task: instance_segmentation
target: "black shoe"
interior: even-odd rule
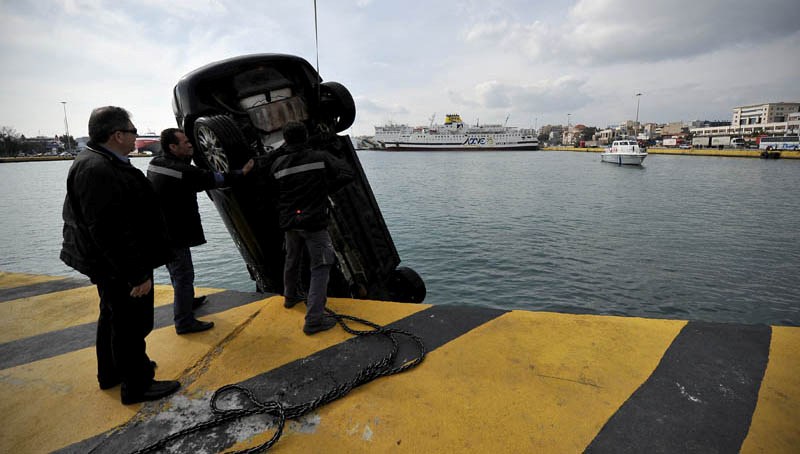
[[[158,381],[154,380],[148,389],[140,393],[128,393],[124,388],[121,393],[121,400],[123,404],[128,405],[148,401],[157,400],[174,393],[180,388],[180,383],[177,381]]]
[[[120,377],[115,377],[110,379],[99,379],[99,386],[101,390],[105,390],[110,389],[122,383]],[[150,363],[152,368],[155,369],[157,368],[157,363],[151,360]]]
[[[328,330],[332,328],[338,324],[335,318],[328,316],[324,316],[319,322],[312,324],[306,323],[302,331],[307,335],[311,335],[315,333]]]
[[[293,298],[285,297],[284,306],[286,308],[292,308],[299,303],[301,303],[305,302],[305,299],[301,298]]]
[[[179,335],[192,333],[205,331],[210,329],[214,327],[214,322],[203,321],[195,319],[184,326],[176,327],[176,331]]]
[[[205,296],[196,297],[193,299],[192,310],[197,309],[201,306],[205,304],[207,301],[207,296],[203,295]]]

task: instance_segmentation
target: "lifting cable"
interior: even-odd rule
[[[317,7],[317,2],[314,0],[314,14],[315,36],[315,44],[316,60],[317,84],[317,100],[318,106],[321,102],[321,77],[319,71],[319,55],[318,32]]]
[[[266,451],[276,443],[281,436],[287,419],[296,419],[326,404],[346,395],[355,388],[380,377],[397,374],[415,367],[421,363],[426,355],[426,348],[420,336],[399,329],[387,328],[367,320],[344,314],[338,314],[326,308],[326,312],[335,318],[347,333],[360,337],[379,335],[391,341],[393,347],[385,356],[363,368],[353,380],[344,383],[311,401],[296,406],[286,406],[277,400],[262,402],[248,388],[234,384],[225,385],[215,391],[210,399],[211,411],[216,416],[208,421],[191,426],[169,435],[133,453],[138,454],[150,453],[167,448],[169,444],[188,435],[204,431],[228,422],[259,414],[270,415],[276,419],[274,435],[266,442],[254,447],[235,452],[231,454],[248,454]],[[409,337],[416,345],[418,356],[398,366],[393,367],[399,350],[399,343],[397,335]],[[244,404],[239,408],[222,409],[218,405],[219,399],[228,394],[238,394],[246,399],[249,404]],[[363,324],[373,329],[367,330],[356,330],[349,327],[344,320]]]

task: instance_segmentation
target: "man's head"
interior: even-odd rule
[[[130,113],[126,110],[120,107],[110,106],[95,108],[90,115],[88,126],[89,135],[92,142],[98,143],[115,152],[126,155],[135,149],[135,142],[137,135],[137,131],[130,119]]]
[[[164,152],[168,152],[178,157],[186,158],[193,156],[193,147],[191,143],[188,139],[183,130],[176,128],[169,128],[162,131],[160,137],[161,147]]]
[[[283,131],[284,139],[287,145],[301,144],[307,141],[308,137],[307,129],[303,123],[295,121],[290,121],[284,126]]]

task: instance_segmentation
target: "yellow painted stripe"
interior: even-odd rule
[[[800,353],[800,327],[773,327],[769,361],[759,392],[759,397],[748,434],[742,446],[741,453],[797,453],[800,448]]]
[[[99,298],[95,285],[3,302],[0,306],[0,344],[11,341],[87,323],[96,322],[99,314]],[[172,303],[173,293],[171,286],[161,285],[155,285],[155,307],[167,305]],[[218,289],[198,288],[196,294],[210,294],[222,291]]]
[[[179,337],[171,326],[153,331],[147,339],[149,356],[158,363],[155,379],[180,379],[190,395],[204,395],[225,384],[243,380],[301,358],[352,337],[340,329],[314,336],[303,336],[304,306],[300,304],[291,310],[283,308],[283,297],[273,297],[202,318],[216,322],[211,331]],[[127,422],[142,405],[125,406],[120,403],[119,387],[104,391],[99,390],[95,377],[96,361],[94,347],[3,370],[0,374],[0,414],[4,415],[4,429],[0,435],[0,452],[45,452],[64,447],[105,432]],[[388,323],[424,309],[429,306],[330,299],[329,307],[381,323]]]
[[[47,452],[64,447],[110,430],[128,421],[143,405],[124,406],[120,402],[120,387],[101,392],[96,379],[96,355],[93,347],[18,366],[0,371],[0,412],[3,428],[0,432],[0,452]],[[179,337],[171,325],[154,331],[147,338],[147,354],[157,362],[156,379],[181,379],[186,372],[192,370],[204,357],[266,303],[262,300],[202,318],[216,322],[213,330]]]
[[[36,275],[21,273],[13,273],[0,271],[0,289],[16,288],[28,285],[64,279],[63,277],[56,276]]]
[[[290,421],[278,446],[294,452],[316,452],[324,445],[326,452],[387,452],[394,449],[403,452],[580,452],[586,447],[607,420],[654,370],[663,354],[685,323],[681,321],[566,315],[546,313],[512,312],[482,326],[430,353],[421,366],[403,374],[380,379],[356,389],[346,397],[329,404],[300,422]],[[253,445],[267,435],[240,444],[237,448]]]

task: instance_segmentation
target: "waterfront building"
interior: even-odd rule
[[[733,135],[750,136],[758,134],[774,135],[795,134],[800,133],[800,102],[780,102],[734,107],[732,114],[732,120],[730,125],[725,125],[694,128],[689,130],[696,136]]]
[[[777,103],[769,103],[756,105],[736,107],[733,110],[733,118],[731,124],[734,127],[741,127],[745,126],[787,122],[789,113],[797,112],[800,107],[800,103],[792,103],[781,102]]]

